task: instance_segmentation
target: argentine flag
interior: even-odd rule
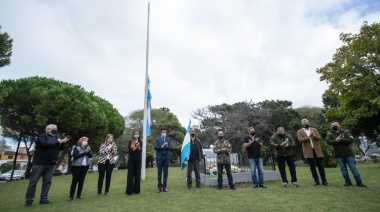
[[[181,155],[181,170],[183,170],[187,166],[185,162],[189,160],[190,152],[190,134],[191,124],[191,120],[189,120],[189,122],[185,136],[184,140],[182,144]]]
[[[150,81],[148,75],[146,80],[147,86],[147,104],[145,105],[144,112],[144,117],[146,117],[145,123],[146,133],[146,137],[150,136],[151,134],[151,129],[150,125],[151,121],[151,114],[150,116],[151,110],[151,100],[152,98],[150,90]]]

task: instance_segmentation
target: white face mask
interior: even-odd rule
[[[87,146],[88,142],[87,141],[83,141],[82,144],[82,146]]]

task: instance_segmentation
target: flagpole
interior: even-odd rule
[[[146,108],[148,103],[147,99],[148,97],[148,68],[149,48],[149,22],[150,6],[150,2],[148,2],[148,13],[147,30],[147,34],[146,53],[146,75],[145,79],[144,98],[144,109],[143,128],[143,144],[142,155],[141,174],[141,179],[144,180],[145,180],[146,165],[146,152],[147,136],[146,121],[148,116]]]

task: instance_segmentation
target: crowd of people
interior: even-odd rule
[[[48,195],[53,175],[60,151],[64,149],[68,139],[59,139],[57,135],[58,130],[57,125],[51,124],[46,127],[45,133],[39,135],[36,143],[31,175],[26,194],[26,207],[31,207],[35,197],[36,185],[42,176],[42,186],[39,204],[51,204]],[[366,187],[362,181],[355,162],[355,156],[351,146],[354,138],[349,131],[342,128],[339,122],[334,121],[331,125],[331,131],[325,139],[328,145],[332,145],[334,149],[334,154],[339,165],[345,182],[344,186],[353,186],[348,172],[347,164],[351,171],[358,187]],[[324,156],[319,141],[323,140],[316,128],[310,128],[308,119],[302,119],[302,129],[297,131],[298,141],[302,143],[303,155],[309,164],[314,186],[328,186],[322,160]],[[288,183],[285,167],[285,162],[289,169],[292,186],[298,187],[295,163],[293,153],[294,140],[291,135],[287,133],[283,127],[279,127],[270,139],[270,146],[274,149],[283,187],[287,187]],[[78,140],[78,146],[73,147],[71,168],[72,172],[72,181],[69,194],[69,201],[73,201],[77,187],[77,198],[82,199],[82,192],[85,178],[89,168],[93,152],[89,145],[89,138],[83,137]],[[243,145],[246,149],[251,173],[253,188],[268,188],[264,184],[263,160],[261,150],[264,144],[251,126],[243,140]],[[128,143],[128,169],[126,195],[140,194],[140,189],[142,154],[142,142],[138,131],[133,131],[131,139]],[[99,172],[98,185],[98,195],[102,196],[103,183],[105,178],[104,196],[109,194],[112,172],[115,166],[115,157],[117,153],[117,146],[112,134],[108,134],[99,149],[99,155],[98,168]],[[160,133],[155,139],[154,144],[157,172],[157,193],[168,192],[168,170],[172,145],[171,139],[167,135],[167,129],[163,128]],[[223,168],[227,174],[229,189],[236,190],[231,171],[231,145],[228,140],[224,138],[224,131],[218,131],[218,139],[214,143],[213,151],[217,154],[218,190],[223,190]],[[203,162],[204,155],[201,142],[195,133],[195,129],[190,129],[190,154],[187,163],[187,177],[186,182],[188,190],[192,188],[192,179],[191,174],[193,170],[195,175],[196,188],[200,189],[201,185],[199,164]]]

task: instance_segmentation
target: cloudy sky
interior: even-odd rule
[[[152,104],[154,108],[167,107],[178,117],[184,127],[193,111],[204,106],[226,103],[230,104],[251,99],[255,102],[280,99],[292,101],[294,108],[306,105],[315,106],[322,106],[321,95],[327,87],[326,82],[320,82],[316,70],[330,61],[336,49],[342,45],[338,37],[341,32],[357,33],[365,20],[371,23],[380,21],[380,2],[376,0],[307,0],[239,0],[176,0],[150,0],[150,10],[149,73],[151,82]],[[148,1],[144,0],[125,1],[121,0],[104,1],[96,0],[80,0],[50,1],[46,0],[12,1],[0,0],[0,18],[1,32],[7,32],[13,39],[13,53],[10,66],[0,68],[0,79],[15,79],[33,76],[44,76],[79,85],[112,103],[123,116],[143,107],[146,54],[146,38]]]

